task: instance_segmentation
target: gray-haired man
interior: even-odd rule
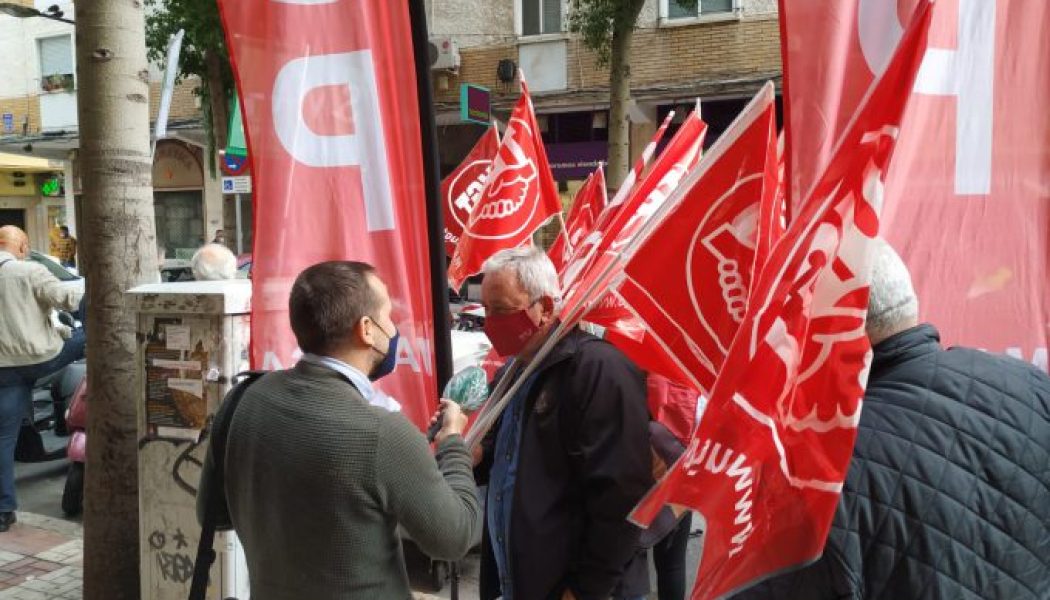
[[[624,518],[652,484],[645,382],[639,370],[613,346],[579,330],[573,330],[554,347],[511,400],[484,442],[478,478],[488,483],[480,592],[483,599],[609,598],[637,548],[640,530]],[[497,352],[521,364],[531,360],[556,323],[560,293],[557,275],[548,257],[535,248],[500,251],[486,263],[482,294],[486,315],[485,329]],[[514,376],[521,371],[512,363],[501,376]]]

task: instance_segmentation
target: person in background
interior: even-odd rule
[[[777,599],[885,598],[899,600],[981,598],[1045,600],[1050,592],[1050,379],[1045,372],[1014,358],[961,347],[942,348],[936,328],[919,322],[919,305],[907,267],[883,239],[876,242],[866,330],[874,351],[853,457],[822,557],[810,566],[779,576],[733,597],[738,600]]]
[[[28,236],[17,226],[0,226],[0,532],[5,532],[17,520],[15,512],[17,508],[14,473],[14,454],[22,421],[32,404],[32,388],[36,380],[53,373],[84,356],[86,338],[83,329],[61,330],[54,325],[51,316],[53,310],[79,311],[81,320],[85,319],[83,307],[83,290],[65,286],[41,264],[26,260],[30,250]]]
[[[195,280],[200,281],[211,281],[235,279],[237,275],[237,263],[236,258],[230,250],[224,246],[215,243],[205,245],[196,252],[191,260],[192,270]]]
[[[76,238],[72,237],[67,226],[60,226],[58,239],[55,242],[56,257],[63,266],[69,268],[76,268],[77,243]]]
[[[216,229],[215,236],[211,243],[213,244],[224,245],[226,244],[225,235],[225,229]]]
[[[442,400],[441,427],[435,438],[436,461],[424,435],[385,399],[372,384],[395,370],[399,335],[391,315],[392,303],[386,286],[369,264],[333,260],[303,270],[292,286],[289,303],[290,325],[304,356],[293,369],[270,372],[248,387],[230,420],[225,457],[225,487],[211,490],[212,454],[207,453],[197,507],[200,521],[214,494],[222,494],[247,559],[252,597],[268,600],[354,600],[406,599],[411,596],[397,527],[401,527],[433,559],[460,560],[479,535],[481,512],[471,471],[471,456],[461,436],[468,420],[456,403]]]
[[[639,546],[640,530],[625,518],[653,484],[644,377],[637,367],[612,345],[575,327],[542,360],[513,397],[482,443],[475,472],[480,482],[488,485],[479,592],[483,600],[608,599],[623,578],[625,568]],[[486,313],[484,329],[498,354],[514,358],[498,376],[518,378],[556,325],[561,294],[555,269],[547,256],[536,248],[517,248],[497,253],[485,263],[481,297]]]

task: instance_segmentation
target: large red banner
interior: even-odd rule
[[[243,108],[251,160],[254,194],[254,241],[252,336],[252,365],[257,368],[272,369],[292,366],[300,355],[287,318],[288,293],[296,276],[306,267],[326,260],[357,260],[372,263],[388,286],[394,303],[393,318],[401,334],[396,371],[378,385],[401,403],[406,416],[423,429],[438,396],[434,375],[432,311],[419,110],[417,89],[407,2],[359,2],[351,0],[316,0],[309,2],[222,0],[220,5]]]
[[[631,516],[646,525],[667,502],[698,509],[707,521],[706,535],[693,600],[725,596],[776,573],[811,562],[822,552],[851,458],[871,354],[864,327],[870,274],[869,250],[878,234],[884,175],[897,136],[909,88],[915,78],[926,41],[930,4],[924,1],[887,68],[865,96],[796,217],[759,272],[743,320],[716,381],[706,412],[685,454]],[[662,238],[657,230],[647,243],[659,244]]]
[[[939,0],[935,5],[930,40],[902,126],[894,168],[888,177],[883,232],[911,269],[919,297],[922,318],[937,325],[946,344],[959,344],[1010,354],[1047,370],[1047,340],[1050,335],[1050,110],[1050,36],[1045,25],[1050,21],[1050,3],[1025,0]],[[919,0],[843,0],[780,0],[785,74],[785,101],[792,197],[795,204],[826,162],[830,144],[844,128],[859,99],[901,38],[901,20]]]

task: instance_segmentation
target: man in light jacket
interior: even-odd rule
[[[14,477],[14,453],[22,420],[31,406],[32,387],[35,381],[60,369],[84,356],[85,339],[82,329],[74,330],[67,339],[52,323],[51,314],[53,310],[76,310],[82,299],[82,291],[65,286],[42,265],[25,260],[29,254],[29,240],[25,232],[14,226],[0,227],[0,532],[5,532],[16,521],[15,510],[17,506]]]

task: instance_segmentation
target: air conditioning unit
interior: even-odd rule
[[[430,65],[432,70],[458,70],[461,63],[461,58],[457,44],[452,38],[445,36],[439,37],[431,37],[429,41],[429,51]]]

